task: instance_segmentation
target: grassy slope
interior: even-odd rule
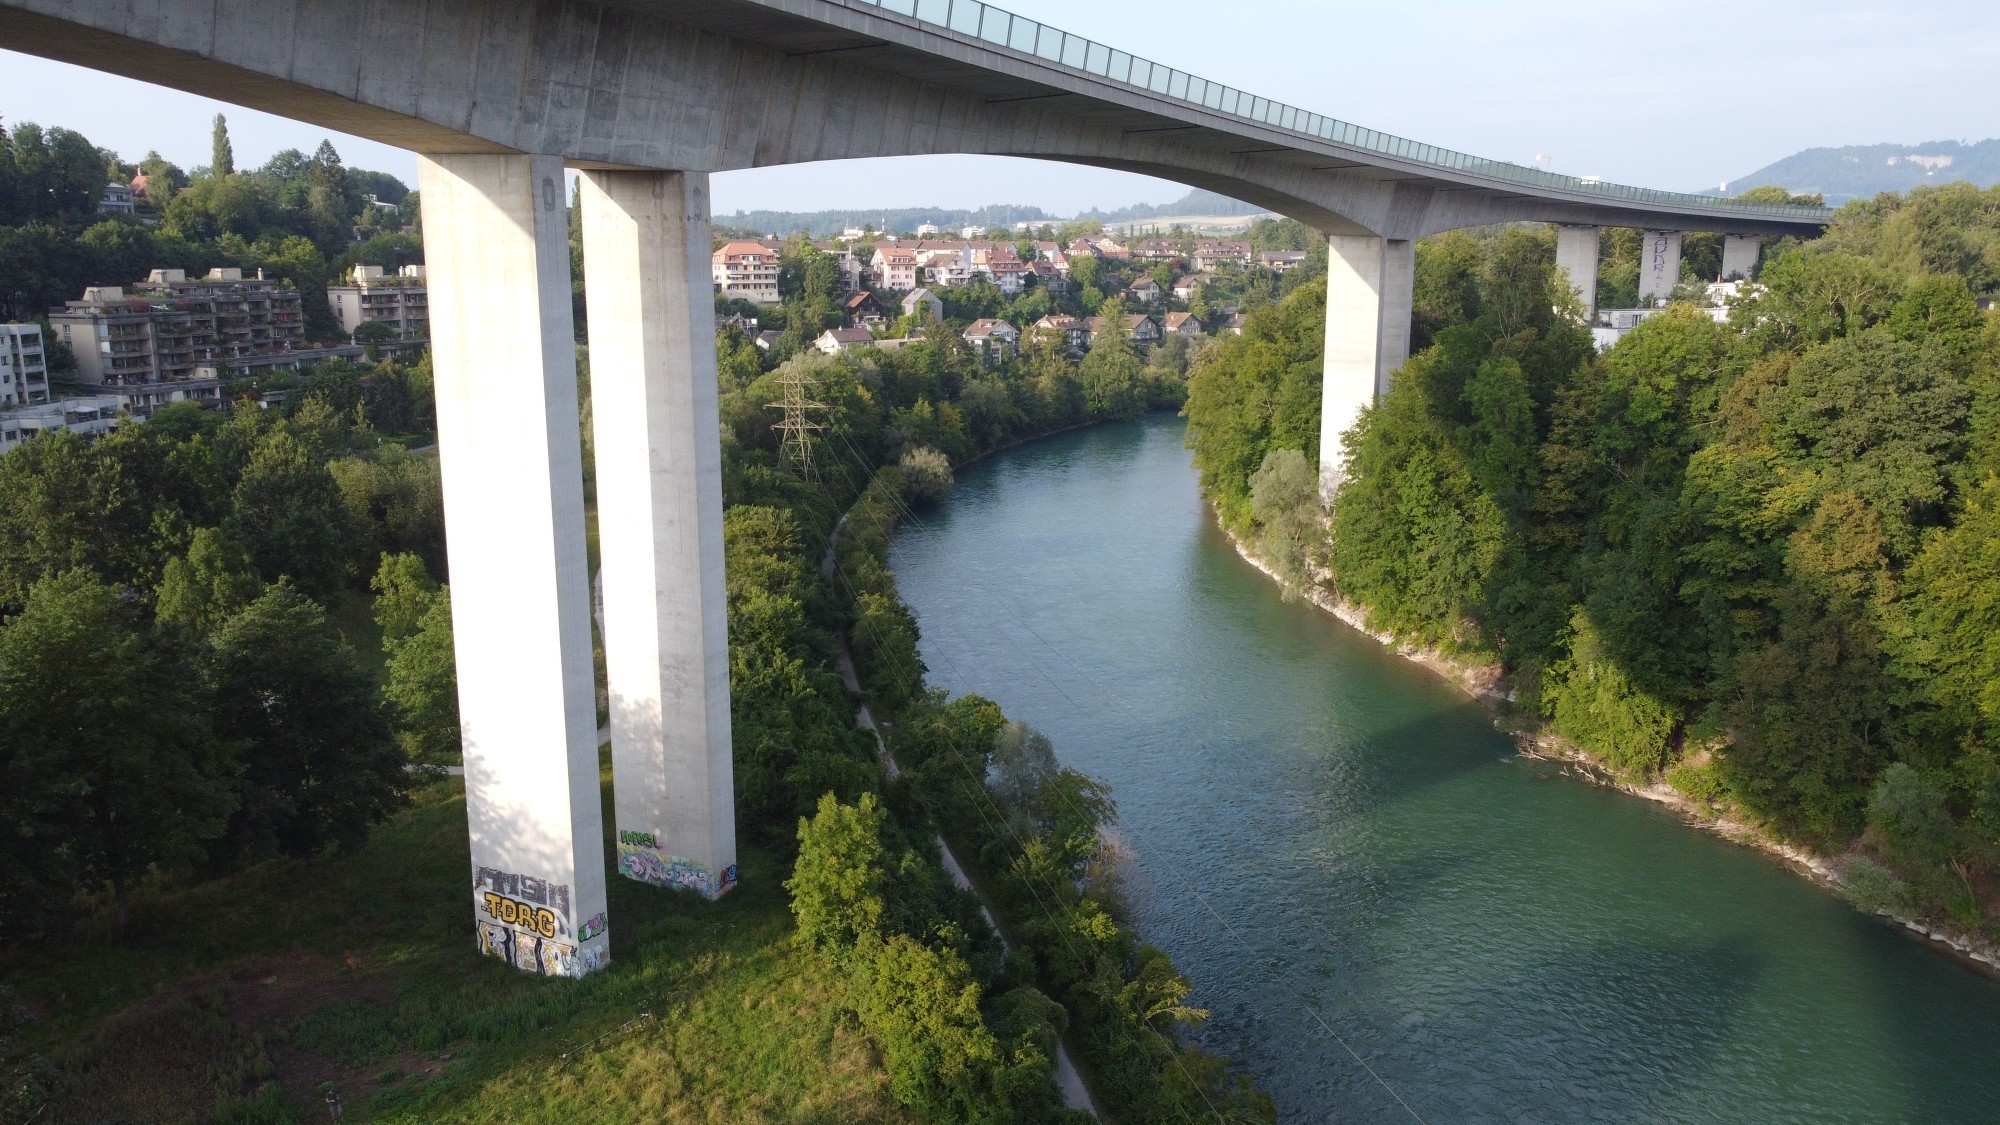
[[[473,950],[463,797],[456,780],[432,786],[353,856],[269,863],[223,880],[180,888],[154,885],[136,895],[134,931],[120,941],[104,913],[83,917],[70,941],[0,951],[0,971],[41,1017],[37,1047],[62,1062],[72,1088],[41,1120],[272,1121],[322,1119],[319,1084],[335,1082],[350,1120],[829,1122],[903,1120],[872,1050],[838,1009],[824,973],[792,946],[782,867],[767,853],[745,849],[743,885],[716,905],[610,876],[613,966],[581,982],[530,979]]]

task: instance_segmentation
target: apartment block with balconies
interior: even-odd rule
[[[348,285],[328,287],[327,293],[329,304],[342,332],[351,336],[364,323],[380,323],[395,331],[395,341],[414,343],[428,340],[428,301],[424,267],[420,265],[404,265],[392,274],[380,266],[356,265]]]
[[[247,279],[240,268],[220,267],[195,280],[176,269],[159,269],[130,287],[106,286],[88,288],[81,298],[49,313],[51,328],[76,356],[78,380],[94,393],[120,394],[133,411],[143,413],[156,405],[184,399],[219,400],[223,378],[274,368],[298,370],[334,355],[360,357],[361,348],[306,348],[300,294],[258,274]]]

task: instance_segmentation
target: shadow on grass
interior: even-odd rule
[[[838,1003],[837,983],[792,944],[782,861],[767,851],[747,847],[739,859],[743,882],[719,903],[634,883],[609,872],[612,965],[581,982],[529,977],[476,953],[466,876],[469,865],[462,783],[452,778],[429,787],[352,855],[274,861],[208,884],[154,884],[135,894],[133,927],[121,937],[104,909],[80,918],[68,939],[6,952],[0,971],[40,1018],[34,1047],[59,1063],[65,1086],[41,1119],[50,1122],[119,1120],[277,1122],[325,1116],[324,1084],[337,1089],[349,1121],[796,1121],[902,1120],[876,1058]]]

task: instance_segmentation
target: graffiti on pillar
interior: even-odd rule
[[[571,925],[571,893],[569,885],[481,866],[475,872],[474,895],[478,921],[478,947],[483,955],[501,958],[523,971],[548,976],[581,976],[601,962],[601,950],[592,950],[579,957],[579,943],[601,935],[608,930],[602,912],[592,917],[582,930]]]
[[[689,859],[672,855],[659,846],[657,833],[632,831],[620,831],[618,845],[618,870],[626,877],[655,886],[694,891],[710,898],[718,897],[737,882],[737,868],[731,865],[718,872]]]

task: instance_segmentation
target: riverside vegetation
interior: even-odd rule
[[[896,596],[885,553],[897,514],[950,488],[950,463],[1035,434],[1181,402],[1180,351],[1145,359],[1113,339],[1080,365],[1045,340],[994,366],[979,363],[948,322],[901,352],[785,360],[814,379],[830,425],[810,480],[779,456],[774,362],[725,331],[722,397],[732,699],[743,885],[717,905],[611,878],[619,936],[610,968],[581,982],[531,979],[475,955],[465,913],[462,785],[423,767],[455,760],[457,736],[437,464],[377,431],[427,431],[428,364],[323,365],[283,409],[171,407],[95,442],[55,432],[0,456],[0,757],[12,830],[1,841],[0,1121],[296,1121],[322,1114],[331,1098],[354,1120],[1064,1121],[1050,1066],[1059,1034],[1073,1046],[1100,1104],[1118,1120],[1271,1120],[1270,1102],[1192,1041],[1188,982],[1124,925],[1114,866],[1097,835],[1115,809],[1100,785],[1055,767],[1049,746],[978,698],[947,699],[925,687],[913,621]],[[909,770],[890,783],[836,671],[841,634],[850,634],[865,694]],[[1016,943],[1008,951],[943,871],[933,840],[943,827],[966,856]],[[820,566],[842,512],[851,509],[830,576]]]
[[[1345,437],[1349,469],[1325,521],[1314,488],[1324,288],[1315,285],[1251,316],[1244,335],[1209,350],[1191,368],[1186,414],[1203,489],[1228,528],[1260,544],[1291,586],[1320,585],[1402,640],[1502,667],[1514,685],[1513,721],[1554,734],[1633,783],[1665,783],[1693,802],[1820,853],[1840,856],[1844,889],[1859,906],[2000,940],[2000,554],[2000,319],[1976,303],[2000,286],[2000,192],[1959,184],[1848,203],[1822,238],[1772,244],[1753,288],[1721,322],[1678,302],[1598,356],[1555,282],[1552,237],[1539,228],[1444,234],[1418,243],[1413,353],[1388,394]],[[1608,232],[1602,300],[1616,300],[1632,232]],[[1690,235],[1686,277],[1714,276],[1712,239]]]

